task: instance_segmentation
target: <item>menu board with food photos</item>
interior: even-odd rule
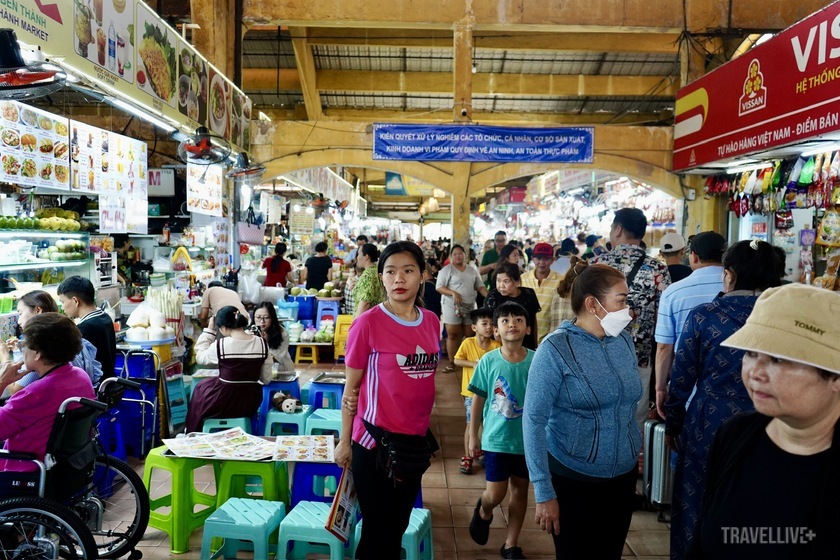
[[[223,165],[200,165],[187,163],[187,210],[191,212],[220,217],[222,216],[222,199]]]
[[[70,150],[72,162],[71,181],[72,190],[100,195],[100,231],[111,233],[146,233],[148,189],[147,147],[145,143],[137,140],[76,121],[70,120]]]
[[[0,107],[0,181],[36,187],[47,187],[65,190],[69,190],[69,123],[68,119],[13,101],[2,101]]]

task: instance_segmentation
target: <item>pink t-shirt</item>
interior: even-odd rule
[[[430,310],[420,309],[420,317],[410,324],[389,312],[380,304],[355,319],[348,334],[345,362],[348,367],[364,370],[359,392],[358,411],[354,419],[352,439],[368,449],[375,447],[375,441],[365,428],[362,419],[378,427],[392,432],[415,435],[425,435],[428,429],[435,396],[434,376],[440,351],[439,320]]]

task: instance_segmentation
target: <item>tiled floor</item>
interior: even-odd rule
[[[482,547],[475,544],[469,536],[468,528],[473,508],[484,487],[483,471],[479,469],[471,476],[459,474],[459,459],[463,453],[464,410],[459,391],[459,374],[437,374],[437,397],[432,419],[432,429],[438,437],[442,450],[423,479],[423,502],[432,513],[435,558],[443,560],[480,560],[497,558],[506,533],[507,507],[503,505],[495,511],[488,544]],[[667,525],[658,522],[654,513],[637,511],[634,515],[625,546],[623,559],[667,559],[669,550],[669,535]],[[170,555],[168,538],[165,533],[149,528],[139,547],[145,559],[180,558],[197,560],[200,556],[201,530],[192,535],[189,552],[179,555]],[[534,522],[534,500],[531,492],[530,507],[519,542],[529,560],[555,558],[551,537],[536,529]],[[329,364],[321,364],[305,369],[302,379],[306,380],[317,372],[342,368]],[[208,468],[203,473],[205,484],[212,485],[212,469]],[[137,465],[138,472],[142,472],[142,465]]]

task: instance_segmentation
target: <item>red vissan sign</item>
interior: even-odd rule
[[[673,171],[684,171],[707,163],[765,150],[840,130],[840,0],[811,15],[764,43],[679,90],[676,97],[674,139]]]

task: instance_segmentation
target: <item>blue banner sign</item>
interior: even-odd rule
[[[464,125],[422,125],[381,123],[374,125],[373,160],[471,161],[528,162],[555,163],[593,163],[594,128],[529,128]]]

